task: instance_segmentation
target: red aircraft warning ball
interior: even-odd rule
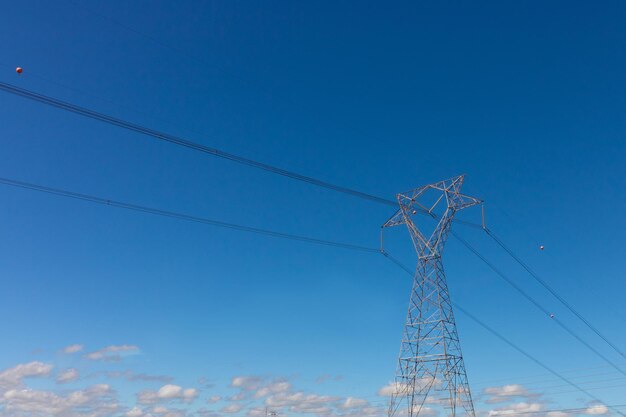
[[[22,74],[23,70],[21,67],[17,67],[16,69],[16,73],[18,74]]]

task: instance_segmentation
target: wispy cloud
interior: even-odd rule
[[[85,358],[91,360],[116,361],[120,361],[124,355],[133,354],[139,352],[139,348],[134,345],[111,345],[98,350],[88,353],[84,355]]]
[[[81,344],[71,344],[73,345],[66,346],[62,351],[63,353],[68,354],[72,354],[77,353],[83,350],[84,346]]]
[[[61,383],[61,384],[75,381],[79,379],[80,375],[78,370],[74,368],[69,368],[71,369],[68,369],[58,373],[56,379],[57,383]]]
[[[315,379],[315,382],[319,384],[329,381],[341,381],[344,377],[340,375],[334,375],[326,374],[320,376]]]
[[[93,375],[103,375],[109,378],[119,378],[124,379],[131,382],[155,382],[170,383],[175,379],[171,376],[161,375],[154,375],[143,373],[136,373],[130,370],[123,371],[109,371],[98,373]]]

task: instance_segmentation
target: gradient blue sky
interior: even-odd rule
[[[232,152],[329,181],[392,198],[396,192],[466,172],[466,192],[486,200],[488,224],[568,300],[620,346],[626,347],[624,229],[626,141],[626,5],[622,2],[435,2],[143,1],[121,2],[23,0],[3,3],[0,19],[0,80],[102,111]],[[60,393],[98,383],[114,385],[122,407],[134,407],[138,391],[159,389],[163,381],[125,381],[96,373],[115,370],[167,376],[172,383],[199,390],[194,402],[168,401],[172,408],[221,410],[238,402],[224,400],[238,388],[229,386],[235,376],[257,376],[266,383],[288,380],[294,392],[367,399],[373,405],[385,405],[378,391],[393,378],[410,283],[404,273],[382,257],[203,226],[0,186],[0,315],[3,319],[0,370],[35,361],[55,366],[27,383],[30,388]],[[393,209],[219,160],[0,92],[0,176],[258,227],[371,246],[378,245],[379,226],[393,213]],[[545,318],[457,242],[448,243],[445,262],[452,298],[553,368],[563,370],[609,404],[624,404],[626,380]],[[508,404],[535,402],[546,408],[584,407],[589,401],[546,373],[459,313],[457,319],[469,375],[481,412]],[[583,327],[479,231],[459,227],[457,231],[624,370],[626,363]],[[541,396],[509,397],[510,403],[488,404],[484,388],[519,383]],[[81,354],[123,344],[139,347],[119,362],[90,360]],[[404,263],[412,263],[410,240],[403,230],[392,231],[390,244]],[[77,368],[82,377],[64,386],[55,385],[53,377],[66,368]],[[70,344],[84,344],[84,351],[68,356],[59,351]],[[469,209],[462,217],[478,222],[479,211]],[[224,398],[215,404],[206,404],[212,395]]]

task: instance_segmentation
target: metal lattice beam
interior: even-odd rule
[[[475,417],[474,409],[444,271],[441,256],[455,213],[459,210],[482,203],[479,199],[461,194],[460,190],[464,180],[462,175],[396,195],[400,208],[383,226],[385,228],[404,224],[408,228],[418,259],[400,351],[393,394],[390,402],[389,417],[400,413],[409,417],[418,417],[428,403],[447,409],[450,416],[455,417],[460,409],[466,417]],[[439,221],[431,234],[424,234],[412,220],[417,213],[430,215]],[[439,217],[435,212],[438,208],[444,211]]]

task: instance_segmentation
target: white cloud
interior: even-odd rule
[[[378,391],[378,395],[380,396],[389,397],[393,395],[394,393],[403,392],[407,391],[409,385],[393,382],[381,387]]]
[[[206,408],[201,408],[197,410],[196,411],[197,417],[223,417],[223,414]],[[261,416],[265,417],[265,413]]]
[[[162,406],[155,406],[151,411],[151,412],[160,417],[184,417],[188,415],[186,411],[177,409],[172,409]],[[151,416],[151,414],[147,415],[146,416],[146,417]]]
[[[109,385],[104,384],[94,385],[81,390],[69,391],[58,393],[51,391],[31,389],[25,385],[25,379],[33,377],[46,377],[50,375],[54,365],[39,362],[31,362],[13,367],[0,372],[0,412],[3,417],[26,417],[34,416],[57,417],[108,417],[116,413],[119,406],[114,392]],[[78,377],[78,371],[70,369],[61,372],[56,376],[60,382],[68,382]]]
[[[176,385],[170,384],[168,384],[163,386],[159,389],[157,394],[159,398],[166,399],[170,399],[180,397],[182,392],[182,387]]]
[[[151,375],[143,373],[136,373],[129,370],[123,371],[108,371],[100,373],[108,378],[123,378],[128,381],[135,382],[135,381],[152,382],[152,381],[157,382],[170,383],[174,378],[170,376],[160,375]]]
[[[510,384],[512,385],[507,385],[495,387],[488,387],[483,391],[487,394],[501,396],[520,396],[527,395],[528,391],[522,385],[516,384]]]
[[[246,417],[262,417],[266,414],[264,406],[277,411],[285,415],[314,415],[318,417],[379,417],[385,414],[386,406],[378,407],[372,406],[365,400],[354,397],[342,397],[330,395],[323,395],[301,391],[295,391],[289,381],[282,379],[270,380],[256,376],[237,376],[231,380],[231,387],[239,388],[239,392],[226,399],[232,403],[219,410],[223,414],[246,412]],[[258,399],[264,399],[263,405],[258,403]]]
[[[134,407],[130,410],[128,411],[123,415],[126,417],[140,417],[144,416],[144,412],[139,408],[138,407]]]
[[[232,396],[228,397],[228,401],[232,401],[235,402],[244,400],[248,398],[249,396],[249,392],[244,391],[240,391],[240,392]]]
[[[139,352],[139,348],[134,345],[111,345],[96,351],[85,354],[84,357],[90,360],[120,361],[123,354],[131,354]]]
[[[240,388],[239,392],[229,397],[228,400],[235,402],[244,400],[252,397],[257,398],[262,398],[273,394],[290,391],[292,386],[288,381],[282,380],[277,380],[269,381],[263,378],[256,376],[236,376],[231,381],[231,387]]]
[[[566,417],[570,415],[570,414],[560,411],[550,411],[552,412],[547,412],[546,415],[548,417]]]
[[[57,383],[68,383],[77,380],[80,376],[79,372],[78,370],[74,368],[70,368],[57,374],[57,378],[56,379]]]
[[[276,382],[272,382],[260,387],[255,393],[255,397],[258,398],[264,397],[271,394],[290,391],[291,387],[291,383],[284,381],[280,381]]]
[[[85,416],[84,410],[89,410],[89,417],[107,417],[118,411],[119,406],[113,392],[107,384],[101,384],[89,387],[83,390],[69,392],[65,395],[59,395],[53,392],[28,389],[12,389],[5,392],[0,399],[0,404],[4,407],[2,417],[40,416],[63,417],[80,417]]]
[[[490,410],[488,414],[490,417],[497,416],[501,416],[509,414],[536,412],[543,411],[544,409],[544,404],[536,402],[531,403],[525,402],[520,402],[498,409]]]
[[[191,400],[195,399],[198,395],[198,393],[197,389],[193,388],[188,388],[183,391],[182,395],[185,400]]]
[[[65,347],[62,351],[63,353],[68,354],[73,354],[82,351],[84,347],[82,344],[75,344]]]
[[[494,403],[507,401],[514,397],[524,397],[529,398],[537,395],[531,393],[523,386],[519,384],[510,384],[508,385],[484,388],[484,393],[491,397],[486,401],[489,403]]]
[[[221,409],[221,412],[226,413],[238,413],[240,410],[241,412],[242,407],[240,404],[234,403],[232,404],[230,404]]]
[[[265,408],[261,407],[256,407],[248,410],[246,414],[246,417],[267,417],[266,410]]]
[[[5,417],[196,417],[216,417],[233,416],[263,417],[266,405],[284,415],[310,415],[314,417],[379,417],[384,414],[385,406],[372,406],[365,400],[355,397],[345,397],[295,390],[291,382],[280,378],[272,379],[255,376],[238,376],[231,379],[230,387],[235,388],[236,394],[228,399],[214,394],[206,400],[205,404],[216,404],[226,400],[226,405],[220,409],[196,408],[190,405],[199,397],[199,390],[170,383],[161,384],[153,389],[136,392],[136,404],[120,404],[115,391],[107,384],[94,385],[81,389],[74,390],[60,389],[43,390],[28,388],[26,377],[54,377],[59,384],[88,379],[90,375],[84,376],[76,368],[62,369],[52,375],[53,365],[40,362],[31,362],[0,371],[0,416]],[[132,345],[108,346],[86,354],[92,360],[103,361],[104,366],[117,355],[135,352],[139,349]],[[106,368],[92,375],[99,378],[111,376],[133,380],[138,375],[130,371],[111,371]],[[159,379],[151,377],[145,381],[151,382]]]
[[[607,414],[608,412],[608,407],[603,404],[597,404],[587,408],[584,413],[584,414],[591,415],[600,415]]]
[[[44,377],[48,376],[53,368],[52,365],[36,361],[35,361],[24,364],[20,364],[14,367],[3,370],[0,374],[0,388],[8,389],[20,387],[24,378],[33,377]]]
[[[387,397],[391,396],[395,393],[406,393],[411,387],[407,384],[403,384],[396,382],[392,382],[380,388],[377,395]],[[426,378],[422,378],[416,381],[416,387],[425,387],[431,385],[434,387],[439,386],[442,382],[438,379],[434,379],[431,377]]]
[[[231,384],[232,387],[236,387],[241,388],[247,390],[254,390],[258,389],[262,382],[262,380],[260,377],[250,376],[237,376],[232,379]]]
[[[348,409],[355,408],[359,408],[364,406],[368,404],[367,400],[350,397],[349,397],[341,404],[341,408]]]
[[[329,403],[334,403],[340,400],[340,398],[326,395],[306,394],[303,392],[289,392],[287,393],[279,393],[271,396],[266,399],[266,405],[274,407],[289,407],[294,410],[314,413],[318,411],[307,411],[305,410],[316,409],[329,405]]]
[[[197,389],[191,388],[184,389],[180,386],[171,384],[163,385],[158,391],[151,391],[149,390],[143,391],[137,394],[138,402],[142,404],[153,404],[161,401],[180,400],[184,402],[192,402],[198,395]]]

